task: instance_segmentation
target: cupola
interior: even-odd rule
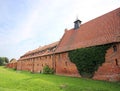
[[[75,22],[74,23],[74,29],[77,30],[79,28],[82,21],[81,21],[77,18]]]

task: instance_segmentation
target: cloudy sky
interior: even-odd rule
[[[0,56],[5,56],[9,58],[9,59],[14,58],[18,59],[19,57],[28,51],[39,47],[40,46],[46,45],[53,42],[58,41],[62,36],[64,32],[65,27],[66,28],[68,29],[73,28],[73,23],[76,19],[77,15],[83,24],[84,23],[90,20],[108,12],[120,7],[120,0],[0,0]]]

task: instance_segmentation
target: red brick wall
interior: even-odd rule
[[[51,68],[53,68],[52,63],[52,55],[50,55],[48,56],[38,57],[25,59],[23,60],[19,60],[17,64],[17,69],[20,70],[24,70],[32,72],[36,72],[37,73],[42,72],[44,66],[47,65]]]
[[[36,73],[42,72],[44,66],[47,65],[51,68],[54,68],[55,69],[55,73],[58,75],[64,75],[71,76],[75,76],[79,77],[80,76],[75,65],[76,64],[74,64],[69,60],[68,53],[62,53],[61,54],[57,54],[53,55],[55,56],[51,55],[40,57],[33,58],[31,59],[21,60],[17,62],[17,70],[24,70],[34,72],[38,72]]]
[[[17,70],[21,70],[21,61],[17,61]]]
[[[67,51],[66,53],[56,54],[55,57],[55,64],[56,70],[56,74],[60,75],[73,76],[80,77],[80,76],[76,67],[75,64],[73,64],[69,59]]]
[[[107,51],[105,58],[105,63],[102,64],[102,67],[101,65],[97,71],[96,71],[94,76],[93,79],[101,80],[114,81],[120,81],[120,43],[116,44],[117,51],[114,51],[113,47],[109,48]]]
[[[48,56],[47,56],[35,58],[34,63],[34,72],[42,72],[44,66],[47,65],[51,68],[52,68],[52,55]]]
[[[6,67],[11,68],[15,68],[16,70],[17,66],[17,62],[13,63],[8,63],[6,66]]]

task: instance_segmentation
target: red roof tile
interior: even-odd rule
[[[92,46],[106,44],[116,42],[120,42],[120,8],[117,9],[113,11],[103,15],[88,22],[81,25],[79,29],[77,30],[72,29],[68,31],[66,31],[61,40],[56,51],[56,53],[61,52],[63,52],[79,48],[87,47]]]
[[[21,57],[20,59],[24,59],[31,58],[39,56],[41,56],[53,54],[54,50],[55,52],[54,48],[56,48],[59,42],[58,40],[57,42],[55,42],[51,44],[40,47],[34,50],[30,51],[26,53],[22,56]]]

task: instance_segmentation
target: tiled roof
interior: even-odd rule
[[[24,59],[36,57],[40,56],[51,55],[49,54],[64,52],[72,50],[79,48],[81,48],[93,46],[107,44],[109,43],[120,42],[120,8],[119,8],[115,10],[103,15],[88,22],[81,25],[80,24],[80,28],[76,30],[74,30],[74,28],[70,30],[66,30],[60,42],[56,42],[51,44],[40,47],[34,50],[28,52],[23,55],[20,59]],[[56,48],[57,48],[55,52],[55,50],[53,51],[54,46]]]
[[[31,58],[39,56],[42,56],[46,55],[53,54],[53,53],[55,50],[59,42],[58,40],[57,42],[55,42],[51,44],[40,47],[34,50],[30,51],[26,53],[22,56],[21,57],[20,59],[24,59]],[[55,49],[54,50],[54,48],[55,48]]]
[[[80,28],[77,30],[72,29],[67,31],[66,31],[61,40],[57,48],[56,53],[61,52],[63,52],[79,48],[82,48],[92,46],[106,44],[116,42],[120,42],[120,8],[119,8],[115,10],[103,15],[88,22],[81,25],[80,24]]]
[[[13,60],[9,63],[16,63],[17,61],[18,60]]]

